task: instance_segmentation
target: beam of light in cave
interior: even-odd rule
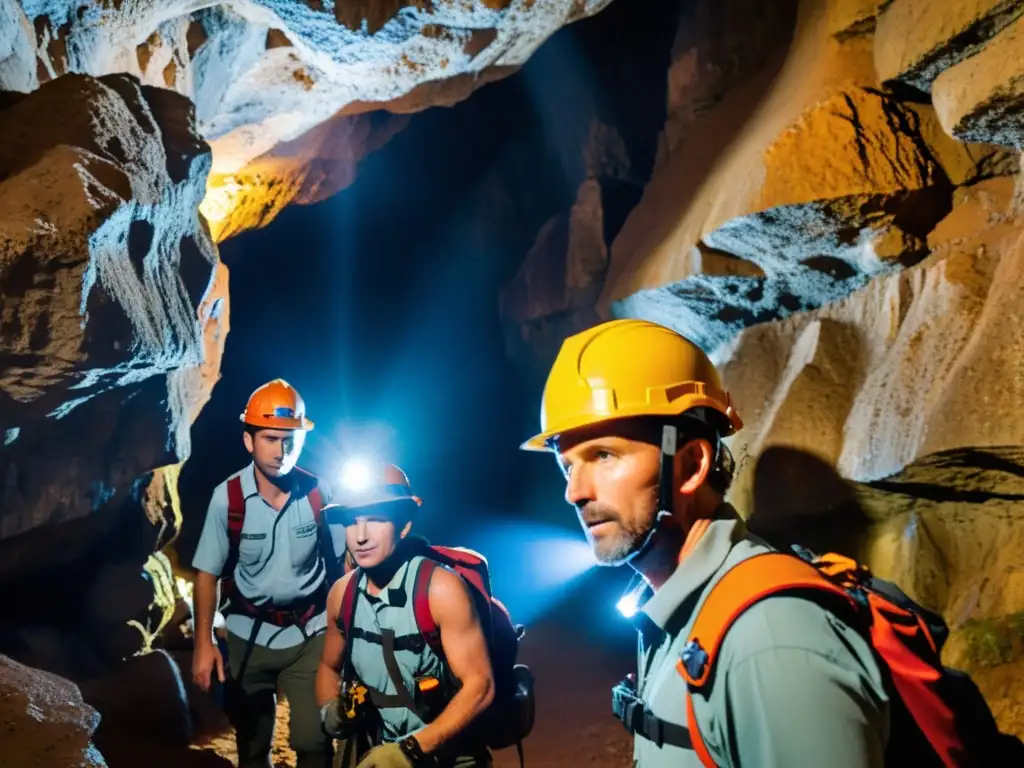
[[[481,524],[467,528],[459,543],[483,553],[488,559],[494,594],[508,607],[514,622],[529,624],[541,618],[562,600],[597,563],[590,547],[579,532],[536,521],[516,520]]]

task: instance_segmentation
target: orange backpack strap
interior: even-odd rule
[[[812,590],[838,596],[849,602],[853,599],[842,587],[830,581],[813,565],[793,555],[771,552],[752,557],[733,566],[711,589],[699,610],[676,668],[687,684],[687,721],[693,748],[704,766],[712,768],[716,765],[701,737],[693,708],[692,691],[701,689],[710,680],[721,644],[733,623],[752,605],[771,595],[796,590]]]

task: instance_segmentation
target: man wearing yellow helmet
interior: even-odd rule
[[[523,449],[553,452],[566,479],[566,500],[575,507],[597,559],[607,565],[629,564],[643,578],[636,621],[640,635],[638,677],[629,677],[612,692],[615,712],[635,736],[634,759],[639,768],[698,766],[839,766],[846,768],[883,765],[889,725],[888,696],[870,644],[840,613],[801,596],[780,595],[754,603],[739,616],[714,651],[714,676],[701,677],[710,657],[690,633],[710,592],[734,564],[772,549],[748,533],[740,517],[723,499],[732,475],[731,457],[722,440],[742,428],[742,422],[713,365],[701,349],[670,329],[641,320],[612,320],[565,340],[547,380],[541,411],[541,432],[523,444]]]

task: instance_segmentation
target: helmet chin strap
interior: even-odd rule
[[[630,562],[646,554],[651,548],[663,521],[673,515],[674,487],[674,469],[675,457],[679,447],[679,427],[675,424],[665,424],[662,428],[659,479],[658,511],[655,520],[641,545],[626,561]],[[722,444],[721,439],[716,439],[714,447],[713,467],[718,466]]]
[[[674,461],[678,448],[678,427],[673,424],[665,424],[662,429],[659,481],[658,511],[655,519],[641,546],[627,559],[630,561],[643,556],[650,550],[663,520],[672,516],[673,512],[673,496]]]

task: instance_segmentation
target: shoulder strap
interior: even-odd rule
[[[853,599],[843,588],[831,582],[813,565],[793,555],[773,552],[754,556],[735,565],[713,586],[699,610],[676,668],[687,684],[687,719],[694,750],[705,767],[712,768],[716,765],[701,737],[695,716],[692,697],[693,690],[702,688],[711,677],[720,647],[730,627],[748,608],[768,596],[795,590],[812,590],[837,596],[851,603]]]
[[[429,587],[432,576],[436,568],[440,567],[438,563],[429,557],[423,557],[417,569],[413,591],[413,609],[417,626],[424,639],[434,652],[440,656],[442,652],[439,629],[432,615],[429,600]]]
[[[240,476],[234,476],[227,482],[228,506],[228,537],[230,545],[237,548],[240,541],[245,515],[245,500]]]
[[[351,663],[354,617],[358,592],[358,583],[362,575],[362,570],[357,567],[352,573],[343,593],[337,623],[344,636],[345,641],[341,669],[341,676],[343,681],[350,681],[355,678]]]
[[[346,635],[346,640],[350,637],[353,624],[356,605],[356,600],[358,584],[362,573],[361,569],[357,567],[353,572],[347,583],[343,594],[338,618],[339,628]]]
[[[245,499],[240,476],[236,475],[228,480],[227,485],[228,504],[227,521],[228,553],[221,575],[226,592],[232,592],[234,584],[234,572],[238,562],[240,541],[244,524],[246,509]]]
[[[324,505],[322,495],[318,487],[315,487],[310,490],[307,496],[311,507],[315,522],[319,526],[321,522],[321,515]]]

